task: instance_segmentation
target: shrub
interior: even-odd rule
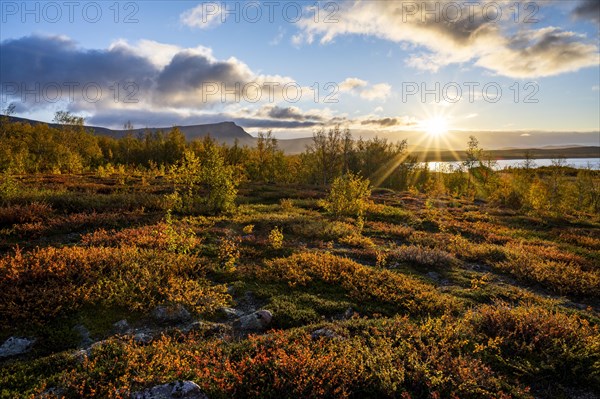
[[[407,246],[402,246],[393,251],[390,256],[393,259],[400,262],[407,262],[425,266],[449,266],[455,258],[447,252],[440,249],[434,249],[412,245]]]
[[[269,242],[273,249],[280,249],[283,247],[283,243],[284,237],[282,231],[277,227],[276,227],[270,231],[269,236]]]
[[[375,269],[357,263],[349,259],[338,257],[328,253],[320,253],[304,252],[285,258],[281,258],[266,262],[264,268],[257,267],[255,273],[258,277],[267,281],[286,281],[290,286],[307,285],[314,280],[324,282],[328,284],[337,284],[349,292],[350,296],[358,300],[392,304],[400,309],[404,309],[416,314],[434,313],[457,308],[457,303],[447,296],[438,293],[433,287],[414,278],[387,270]]]
[[[330,212],[337,216],[341,216],[345,215],[359,217],[363,216],[368,205],[371,192],[369,187],[370,183],[368,179],[364,179],[360,176],[349,173],[341,177],[336,178],[331,185],[330,191],[325,201],[325,208]]]
[[[288,198],[284,199],[282,199],[280,200],[280,204],[282,211],[287,212],[291,212],[294,208],[293,200]]]
[[[220,241],[218,249],[218,257],[220,270],[230,272],[235,271],[237,262],[240,256],[239,246],[240,242],[240,237],[225,237]]]
[[[466,318],[482,342],[492,340],[496,343],[487,348],[485,352],[491,362],[515,374],[527,376],[530,380],[553,379],[567,383],[583,382],[593,386],[600,386],[600,353],[598,346],[600,339],[600,332],[597,327],[593,327],[585,320],[573,315],[567,315],[535,305],[511,307],[504,302],[492,305],[486,305],[468,314]]]
[[[19,251],[14,255],[0,258],[0,326],[7,327],[20,322],[44,324],[61,314],[70,313],[85,305],[114,306],[131,310],[147,310],[164,301],[177,301],[200,313],[213,311],[217,308],[225,305],[229,297],[224,286],[213,286],[204,278],[205,270],[194,256],[175,254],[157,250],[149,250],[132,247],[111,248],[83,247],[71,247],[55,248],[49,247],[26,253]]]

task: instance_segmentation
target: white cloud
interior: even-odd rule
[[[407,62],[410,66],[429,71],[435,71],[448,64],[472,62],[495,73],[516,78],[529,78],[555,75],[597,65],[600,61],[597,43],[573,32],[551,27],[532,29],[532,24],[521,23],[516,31],[512,13],[508,12],[511,5],[509,1],[477,1],[472,13],[464,11],[458,19],[435,22],[433,18],[424,18],[421,13],[424,9],[443,8],[450,4],[458,4],[451,0],[427,0],[419,2],[387,1],[351,1],[340,3],[340,9],[336,16],[340,20],[334,24],[307,18],[298,22],[302,32],[295,36],[297,42],[304,41],[309,43],[317,37],[323,45],[329,43],[337,36],[348,35],[367,35],[403,44],[410,43],[428,51],[411,54]],[[483,8],[493,3],[499,4],[504,12],[499,20],[490,20],[484,17]],[[416,7],[416,12],[409,12],[406,7]]]
[[[348,78],[338,84],[340,92],[350,92],[358,88],[362,88],[366,86],[367,86],[368,82],[364,80],[357,78]]]
[[[388,98],[391,94],[391,86],[386,83],[380,83],[372,86],[361,91],[360,97],[369,101],[380,100],[384,100]]]
[[[201,4],[191,9],[184,11],[180,16],[180,20],[184,25],[195,28],[206,29],[212,28],[222,22],[222,4],[218,2],[202,2]]]

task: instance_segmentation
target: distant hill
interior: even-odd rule
[[[209,134],[219,142],[231,145],[237,139],[240,145],[255,146],[256,138],[249,134],[244,129],[233,122],[221,122],[219,123],[182,126],[177,126],[189,141],[205,137]],[[549,145],[539,148],[529,148],[530,155],[536,159],[564,157],[569,158],[600,158],[600,146],[589,146],[573,144],[571,145]],[[463,150],[455,151],[440,149],[427,149],[422,145],[408,145],[412,154],[416,155],[419,161],[449,161],[465,159],[465,154]],[[311,137],[289,139],[278,139],[279,148],[288,154],[298,154],[304,152],[307,146],[313,142]],[[503,147],[505,148],[485,151],[495,159],[522,159],[527,147]],[[93,126],[85,126],[96,134],[119,138],[127,134],[128,130],[119,130]],[[146,128],[134,129],[130,132],[135,136],[143,134],[144,132],[169,131],[172,127],[150,127]],[[45,122],[16,117],[10,117],[11,121],[28,123],[33,125]],[[386,138],[390,141],[397,141],[398,137],[393,138],[382,134],[381,138]],[[61,125],[50,123],[46,123],[54,128]],[[413,142],[419,142],[416,135]],[[512,132],[513,138],[519,133]]]
[[[189,142],[190,141],[209,135],[221,143],[233,144],[236,138],[241,145],[254,145],[256,139],[248,133],[241,127],[232,122],[222,122],[218,123],[184,126],[177,126]],[[134,129],[130,131],[124,130],[109,129],[104,127],[90,126],[86,126],[86,129],[91,130],[96,134],[118,138],[124,137],[126,134],[131,133],[136,137],[146,132],[169,131],[173,127],[154,127]],[[39,121],[16,117],[10,117],[11,121],[28,123],[34,125],[44,123]],[[59,127],[59,124],[47,123],[50,127]]]

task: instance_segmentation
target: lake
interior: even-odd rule
[[[589,166],[593,169],[600,170],[600,158],[565,158],[566,165],[576,168],[586,168]],[[497,160],[497,165],[495,169],[500,170],[509,167],[516,167],[522,165],[525,159],[512,159],[510,160]],[[435,171],[451,167],[455,167],[461,164],[461,162],[436,162],[432,161],[427,163],[430,170]],[[533,162],[536,167],[545,166],[551,166],[553,160],[549,159],[534,159]]]

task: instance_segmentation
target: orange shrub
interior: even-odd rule
[[[287,257],[265,262],[264,267],[255,267],[255,273],[259,278],[269,281],[286,281],[290,286],[299,285],[306,285],[315,279],[331,284],[338,284],[349,292],[350,296],[358,300],[371,301],[393,304],[414,314],[437,313],[458,308],[458,302],[444,294],[439,294],[434,287],[417,279],[388,270],[375,269],[357,263],[349,259],[335,256],[329,253],[304,252]]]
[[[14,322],[44,323],[61,313],[72,311],[86,304],[102,303],[137,310],[148,309],[163,301],[171,301],[183,303],[198,312],[210,312],[227,303],[228,297],[224,286],[212,286],[202,277],[205,272],[195,257],[154,250],[145,250],[133,247],[112,248],[84,247],[69,247],[57,248],[47,247],[24,254],[20,250],[13,256],[6,256],[0,259],[0,290],[3,294],[0,299],[0,324],[7,327]]]

